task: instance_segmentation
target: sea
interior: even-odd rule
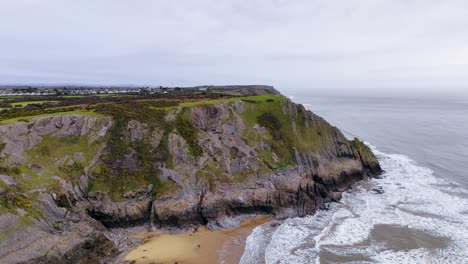
[[[299,103],[337,127],[350,139],[357,137],[366,142],[376,154],[384,171],[380,179],[373,179],[360,182],[344,194],[340,203],[331,203],[328,210],[321,210],[313,215],[301,218],[291,218],[279,223],[269,223],[256,227],[248,238],[240,263],[378,263],[468,263],[468,102],[466,98],[431,97],[335,96],[316,96],[309,94],[297,94],[289,96],[293,101]]]

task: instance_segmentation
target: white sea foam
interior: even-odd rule
[[[272,225],[269,223],[256,227],[251,234],[247,239],[246,244],[246,248],[242,257],[241,256],[240,264],[261,263],[265,263],[264,259],[264,255],[266,246],[270,243],[272,235],[276,229],[277,225]]]
[[[320,263],[321,254],[325,249],[333,254],[345,257],[356,253],[374,263],[468,263],[468,200],[462,195],[451,195],[452,191],[466,195],[466,190],[453,188],[441,179],[435,177],[430,169],[419,166],[406,156],[394,154],[385,154],[373,148],[385,172],[382,179],[375,179],[358,184],[352,191],[343,194],[342,203],[331,205],[330,210],[317,212],[314,216],[288,219],[275,230],[269,230],[267,236],[262,235],[262,227],[257,228],[248,239],[242,263]],[[418,248],[399,250],[388,248],[384,242],[373,239],[371,233],[376,225],[394,225],[421,231],[449,242],[446,248],[440,249]],[[379,194],[371,189],[381,188],[385,193]],[[261,246],[253,246],[261,240]]]

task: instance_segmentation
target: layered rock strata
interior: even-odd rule
[[[358,181],[379,175],[381,171],[378,161],[369,148],[357,139],[350,141],[337,129],[318,116],[281,96],[273,96],[267,99],[241,100],[167,110],[159,123],[146,123],[141,120],[118,120],[112,116],[85,116],[71,115],[44,117],[28,122],[20,122],[0,126],[0,191],[3,207],[0,211],[0,263],[95,263],[107,261],[118,254],[118,246],[110,239],[113,228],[146,225],[154,229],[165,228],[185,228],[199,225],[224,226],[227,218],[245,214],[267,214],[277,218],[310,215],[330,202],[339,201],[342,193]],[[126,148],[120,156],[116,156],[115,136],[119,132],[117,140],[124,140]],[[193,136],[185,132],[187,128],[192,129]]]

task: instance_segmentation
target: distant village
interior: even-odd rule
[[[116,94],[141,95],[176,94],[191,94],[189,93],[200,94],[219,93],[231,95],[245,95],[270,93],[275,94],[279,94],[279,92],[275,90],[273,86],[263,85],[211,85],[187,87],[166,87],[160,86],[148,87],[150,86],[142,87],[90,86],[4,86],[0,85],[0,96],[4,97],[11,96],[76,96],[97,95]]]
[[[88,95],[117,94],[135,94],[139,95],[158,94],[164,94],[184,90],[184,91],[201,92],[210,90],[224,88],[221,86],[208,86],[186,87],[183,88],[179,87],[165,87],[161,86],[157,87],[92,87],[54,86],[34,87],[36,86],[0,86],[0,96],[65,96],[71,96],[75,95],[79,96]]]

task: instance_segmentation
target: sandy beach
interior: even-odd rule
[[[185,263],[194,264],[219,263],[222,262],[227,264],[239,262],[245,247],[245,242],[247,237],[255,227],[272,220],[265,216],[258,216],[244,220],[238,228],[210,230],[203,226],[194,232],[184,233],[166,233],[150,232],[141,235],[148,237],[145,243],[132,250],[123,260],[138,264],[162,263],[179,264]]]

